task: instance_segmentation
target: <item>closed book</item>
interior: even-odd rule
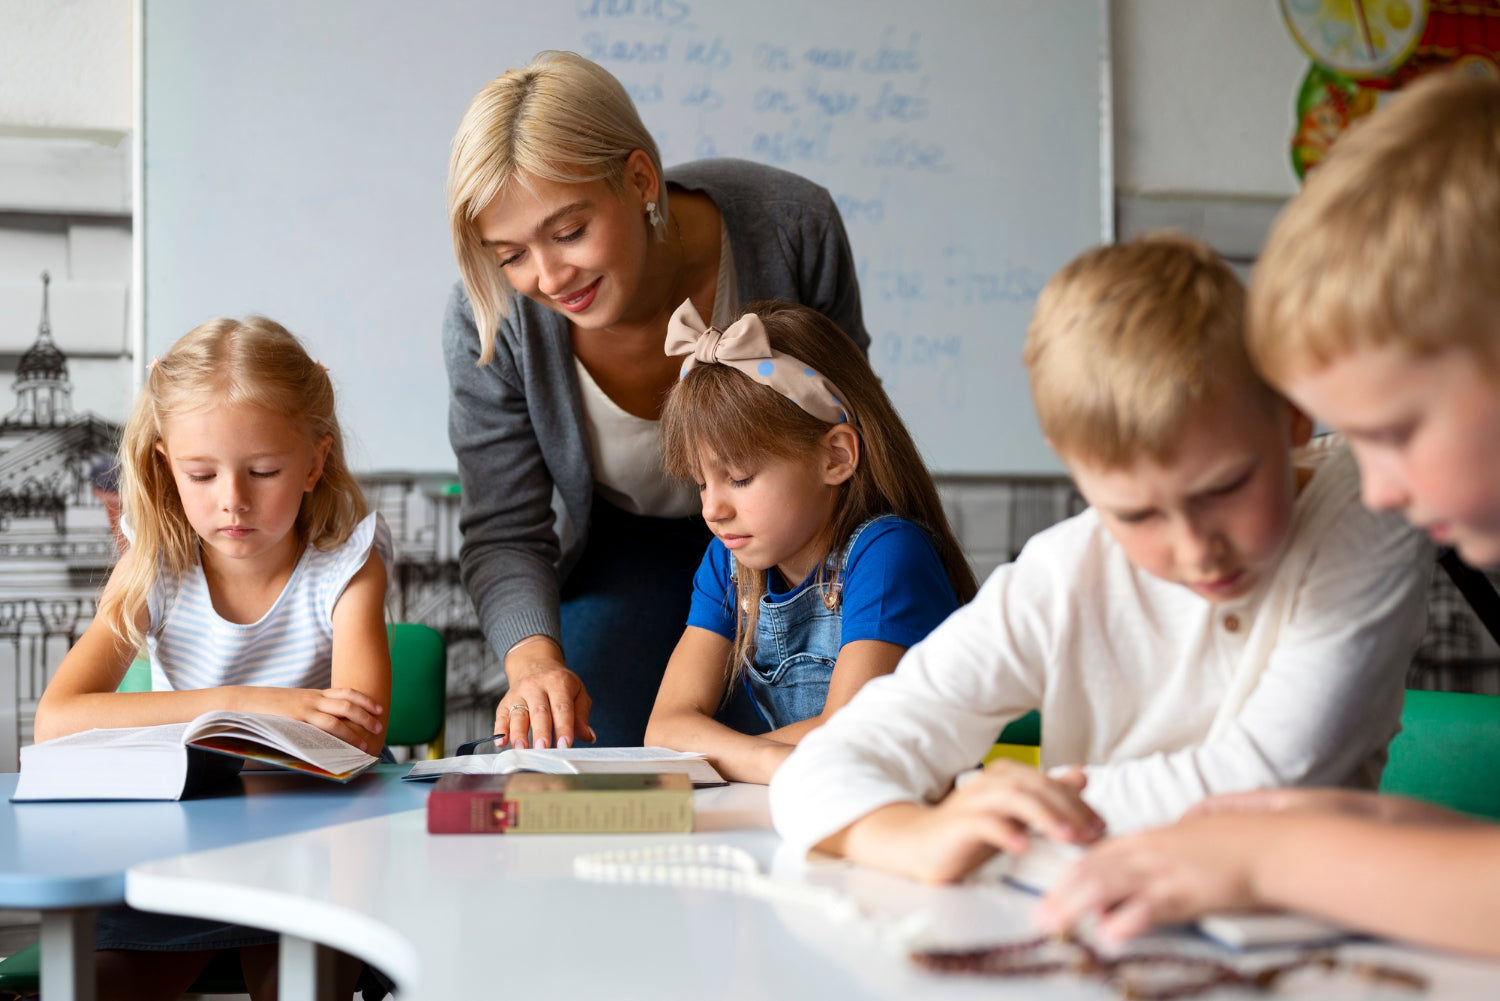
[[[693,784],[686,774],[549,774],[523,772],[500,775],[449,774],[438,779],[426,803],[429,833],[624,833],[691,832],[693,828]]]
[[[142,727],[92,729],[21,748],[21,771],[12,801],[81,800],[177,800],[235,776],[245,761],[307,773],[343,783],[367,768],[378,759],[308,723],[272,715],[217,711],[200,715],[190,722]]]

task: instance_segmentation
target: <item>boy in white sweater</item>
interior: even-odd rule
[[[1262,371],[1292,398],[1347,435],[1360,462],[1365,502],[1376,510],[1398,511],[1474,566],[1500,566],[1500,128],[1500,81],[1456,69],[1419,82],[1339,141],[1276,223],[1258,265],[1251,293],[1250,344]],[[1341,790],[1284,789],[1210,799],[1177,825],[1103,843],[1066,874],[1038,909],[1039,922],[1058,930],[1091,916],[1105,940],[1127,939],[1156,924],[1182,921],[1216,910],[1272,906],[1307,911],[1368,932],[1500,957],[1500,827],[1414,800]]]
[[[790,756],[771,782],[771,808],[777,830],[790,843],[936,882],[957,879],[997,851],[1025,851],[1028,829],[1073,842],[1171,821],[1208,794],[1303,783],[1374,788],[1399,721],[1407,664],[1421,636],[1432,556],[1428,542],[1395,517],[1360,507],[1356,464],[1339,442],[1309,443],[1311,423],[1256,376],[1245,352],[1243,287],[1213,250],[1182,237],[1157,236],[1089,251],[1064,268],[1044,289],[1028,332],[1025,357],[1041,427],[1092,508],[1032,539],[1015,562],[998,568],[976,597],[907,654],[894,674],[874,681]],[[1035,708],[1043,715],[1042,772],[1004,763],[954,782],[981,760],[1006,723]]]

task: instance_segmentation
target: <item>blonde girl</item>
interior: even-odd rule
[[[282,326],[263,318],[211,320],[188,333],[154,364],[126,425],[120,449],[121,493],[129,545],[110,577],[92,623],[66,657],[39,702],[34,728],[39,741],[86,729],[176,723],[215,709],[274,714],[310,723],[372,754],[380,751],[391,682],[383,609],[391,536],[378,514],[368,514],[359,486],[346,466],[329,375]],[[176,998],[221,948],[237,948],[253,997],[275,997],[275,936],[249,929],[114,908],[99,914],[97,963],[101,996]],[[152,691],[120,694],[117,687],[144,642],[152,664]]]
[[[714,534],[695,577],[689,622],[670,660],[647,729],[647,743],[706,752],[726,778],[765,783],[794,745],[873,677],[893,671],[903,652],[976,592],[975,580],[950,530],[933,483],[912,440],[864,357],[834,323],[812,308],[762,301],[724,330],[705,326],[689,301],[673,315],[667,338],[667,352],[689,356],[663,410],[664,461],[670,473],[698,484],[704,519]],[[755,710],[759,725],[732,725],[732,707],[741,699]]]

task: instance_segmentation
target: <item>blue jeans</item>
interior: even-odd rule
[[[594,495],[588,538],[583,554],[562,588],[560,609],[563,652],[568,667],[580,677],[593,702],[589,721],[597,736],[597,746],[639,746],[668,660],[685,628],[691,599],[692,579],[712,536],[701,517],[662,519],[630,514]],[[759,733],[766,729],[743,696],[737,696],[720,712],[720,719],[742,732]]]

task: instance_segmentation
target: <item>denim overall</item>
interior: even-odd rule
[[[862,533],[874,523],[896,515],[888,514],[866,520],[855,530],[841,552],[825,564],[824,581],[810,583],[791,597],[776,601],[769,594],[761,597],[753,661],[744,671],[745,684],[757,708],[772,730],[815,716],[823,710],[832,673],[841,645],[841,617],[840,594],[847,556]]]

